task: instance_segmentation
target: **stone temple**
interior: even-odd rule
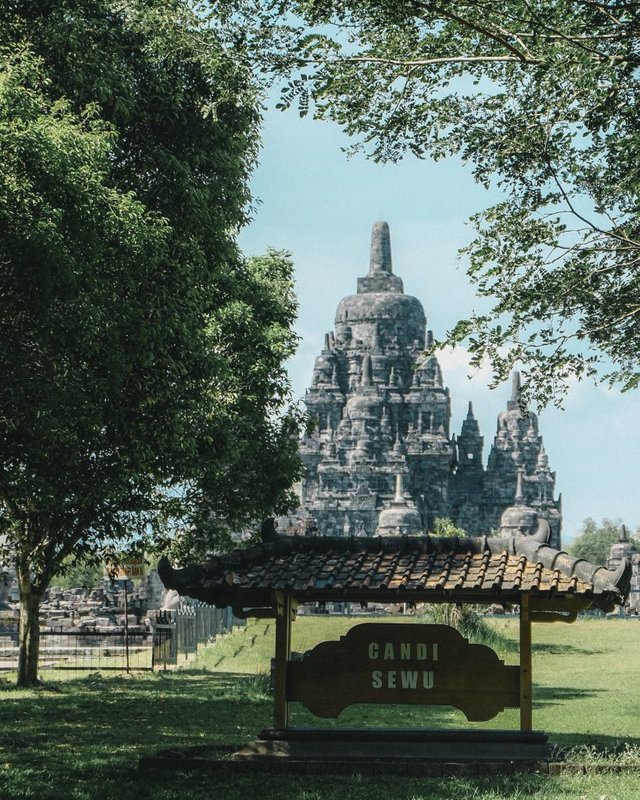
[[[436,356],[423,354],[433,341],[420,300],[404,293],[402,279],[393,273],[389,228],[384,221],[373,226],[369,273],[358,280],[356,294],[345,297],[338,305],[334,331],[325,335],[325,346],[316,360],[305,403],[316,427],[299,445],[305,473],[300,489],[301,505],[296,517],[278,521],[281,528],[336,536],[416,533],[433,529],[436,518],[448,518],[472,536],[496,531],[534,533],[541,518],[551,526],[551,546],[560,547],[561,513],[560,499],[554,499],[555,473],[550,470],[535,414],[522,412],[519,401],[519,374],[513,376],[513,389],[504,411],[498,415],[497,430],[485,467],[483,463],[483,440],[471,404],[458,436],[450,434],[450,394]]]

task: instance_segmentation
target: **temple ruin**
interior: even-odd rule
[[[334,330],[326,334],[324,348],[316,359],[312,379],[304,400],[315,427],[299,446],[306,473],[300,488],[301,506],[295,518],[280,521],[281,532],[313,532],[333,536],[369,536],[377,534],[405,534],[433,530],[436,518],[447,518],[473,536],[500,530],[504,534],[533,532],[542,518],[550,525],[552,546],[560,547],[561,502],[554,498],[555,474],[550,468],[535,414],[520,408],[520,375],[514,374],[511,395],[504,410],[498,415],[497,430],[485,466],[483,462],[483,440],[470,403],[458,437],[450,433],[451,401],[437,357],[425,353],[433,343],[421,301],[404,293],[402,278],[393,273],[389,227],[384,221],[373,225],[369,273],[358,280],[356,293],[339,301]]]

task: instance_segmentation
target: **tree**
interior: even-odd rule
[[[256,156],[258,101],[250,74],[235,58],[223,32],[196,14],[187,0],[59,2],[0,1],[0,340],[3,352],[0,381],[0,560],[15,559],[21,598],[19,685],[37,682],[39,604],[43,592],[66,559],[97,558],[100,551],[141,547],[150,536],[166,548],[173,540],[166,530],[188,532],[176,541],[196,540],[205,548],[223,530],[259,518],[287,503],[288,487],[298,470],[295,436],[299,419],[295,410],[283,411],[289,395],[283,364],[296,345],[291,325],[295,315],[290,259],[282,252],[247,261],[238,252],[234,234],[246,220],[247,180]]]
[[[104,581],[104,568],[102,564],[87,559],[83,559],[75,561],[72,558],[67,564],[63,564],[61,569],[55,577],[52,582],[56,586],[66,589],[73,589],[77,588],[92,589],[99,586]]]
[[[552,397],[559,402],[569,376],[603,376],[627,391],[640,383],[640,217],[639,213],[640,141],[638,134],[640,8],[636,4],[615,0],[507,0],[501,3],[467,0],[453,4],[432,0],[307,0],[284,5],[303,22],[280,30],[291,38],[286,54],[265,46],[264,30],[273,29],[283,4],[262,2],[262,21],[254,13],[254,37],[244,36],[247,57],[285,77],[281,106],[298,103],[300,112],[334,120],[376,161],[395,161],[406,154],[437,159],[453,155],[472,165],[476,180],[501,192],[502,199],[473,218],[477,238],[466,248],[470,276],[480,295],[493,300],[491,311],[460,321],[449,334],[448,343],[467,341],[476,365],[489,356],[496,382],[505,379],[514,365],[523,363],[524,395],[544,406]]]
[[[569,548],[569,553],[577,558],[584,559],[592,564],[607,565],[610,547],[619,540],[622,534],[622,522],[618,520],[613,521],[605,518],[599,526],[592,518],[587,518],[583,523],[581,532],[571,544]]]

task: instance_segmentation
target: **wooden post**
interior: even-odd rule
[[[124,625],[125,641],[125,664],[126,672],[129,673],[130,669],[129,637],[128,610],[128,597],[127,584],[128,580],[125,576],[124,585],[124,615],[125,621]]]
[[[291,651],[291,626],[292,608],[291,595],[276,591],[275,596],[276,622],[275,631],[276,635],[275,650],[274,701],[274,709],[273,722],[275,730],[288,728],[287,674],[287,670]]]
[[[522,593],[520,600],[520,623],[519,628],[520,662],[520,725],[521,731],[532,731],[532,649],[531,622],[529,610],[529,593]]]

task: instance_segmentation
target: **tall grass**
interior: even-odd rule
[[[448,625],[455,628],[472,643],[485,645],[503,653],[517,651],[517,646],[516,642],[488,623],[478,612],[474,606],[466,604],[434,604],[425,606],[422,612],[426,621],[431,623]]]

